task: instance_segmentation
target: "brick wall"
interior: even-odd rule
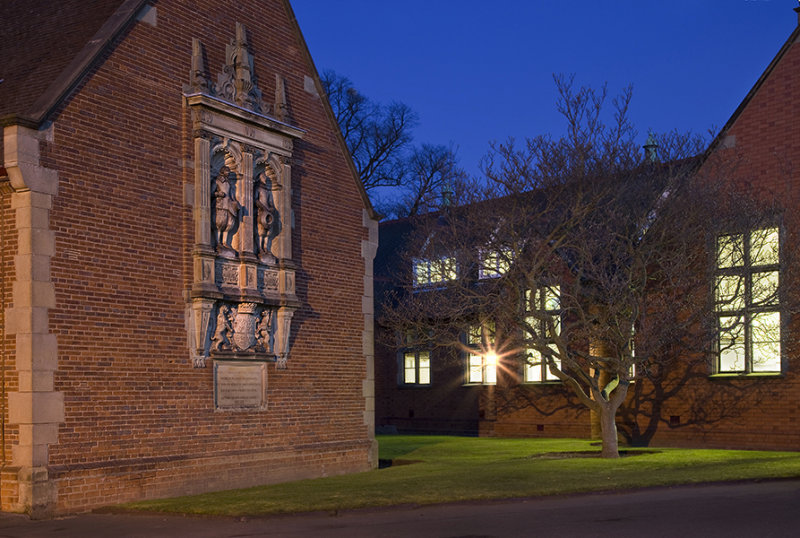
[[[139,498],[188,493],[369,469],[372,442],[364,419],[366,363],[362,346],[364,281],[361,242],[368,237],[362,221],[363,202],[320,98],[304,89],[306,77],[314,76],[282,2],[198,1],[156,1],[157,25],[139,22],[118,39],[100,66],[90,73],[56,115],[52,142],[43,142],[42,165],[58,170],[59,188],[49,219],[57,241],[51,267],[57,306],[49,311],[50,330],[59,339],[55,390],[64,393],[65,419],[49,452],[49,473],[58,485],[58,510],[63,512]],[[194,182],[188,110],[183,107],[182,85],[188,81],[192,36],[204,41],[210,73],[221,71],[225,46],[233,36],[236,21],[246,24],[260,87],[270,102],[277,72],[285,78],[292,123],[308,132],[296,145],[293,167],[294,259],[299,267],[295,286],[302,305],[294,316],[289,370],[278,371],[270,364],[268,376],[268,410],[261,412],[220,412],[214,410],[212,368],[193,369],[187,341],[187,293],[192,277],[193,220],[186,188]]]

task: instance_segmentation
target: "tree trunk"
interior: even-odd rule
[[[590,434],[592,440],[598,440],[603,439],[603,435],[602,420],[599,412],[591,409],[590,414]],[[589,351],[592,356],[601,358],[610,356],[612,351],[608,343],[599,338],[592,341],[589,347]],[[601,391],[611,379],[610,373],[604,370],[599,371],[598,387]]]
[[[600,415],[600,422],[602,434],[602,450],[601,457],[606,458],[619,458],[617,429],[615,421],[617,408],[612,405],[606,404],[601,406]]]
[[[600,412],[591,409],[590,414],[590,435],[592,440],[603,440],[602,428]],[[611,378],[610,374],[605,371],[601,371],[599,375],[598,386],[601,390],[607,385]]]

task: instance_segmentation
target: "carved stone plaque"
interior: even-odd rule
[[[246,409],[261,410],[266,408],[266,393],[267,367],[266,363],[239,362],[233,361],[215,361],[214,370],[215,407],[219,410],[233,410]]]
[[[231,265],[221,265],[221,278],[223,285],[236,286],[238,285],[239,275],[239,270],[237,266]]]
[[[265,270],[263,274],[263,285],[265,290],[274,291],[278,290],[279,275],[278,271],[269,270]]]

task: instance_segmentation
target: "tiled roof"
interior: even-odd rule
[[[126,21],[113,20],[116,12],[128,4],[128,11],[139,8],[143,2],[126,0],[1,0],[0,5],[0,114],[0,122],[7,123],[22,120],[39,122],[80,77],[108,40],[99,39],[113,26],[121,27]],[[95,52],[87,57],[87,52]],[[15,115],[16,120],[8,118]]]

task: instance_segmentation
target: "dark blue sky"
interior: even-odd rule
[[[490,141],[562,132],[564,124],[556,112],[552,73],[575,73],[577,83],[598,86],[607,81],[612,96],[630,83],[635,88],[631,114],[643,143],[648,129],[703,132],[723,126],[796,25],[795,0],[495,0],[291,0],[294,9],[318,70],[332,69],[350,78],[361,92],[377,102],[403,101],[420,115],[420,125],[415,131],[415,141],[456,145],[462,166],[473,174]]]

